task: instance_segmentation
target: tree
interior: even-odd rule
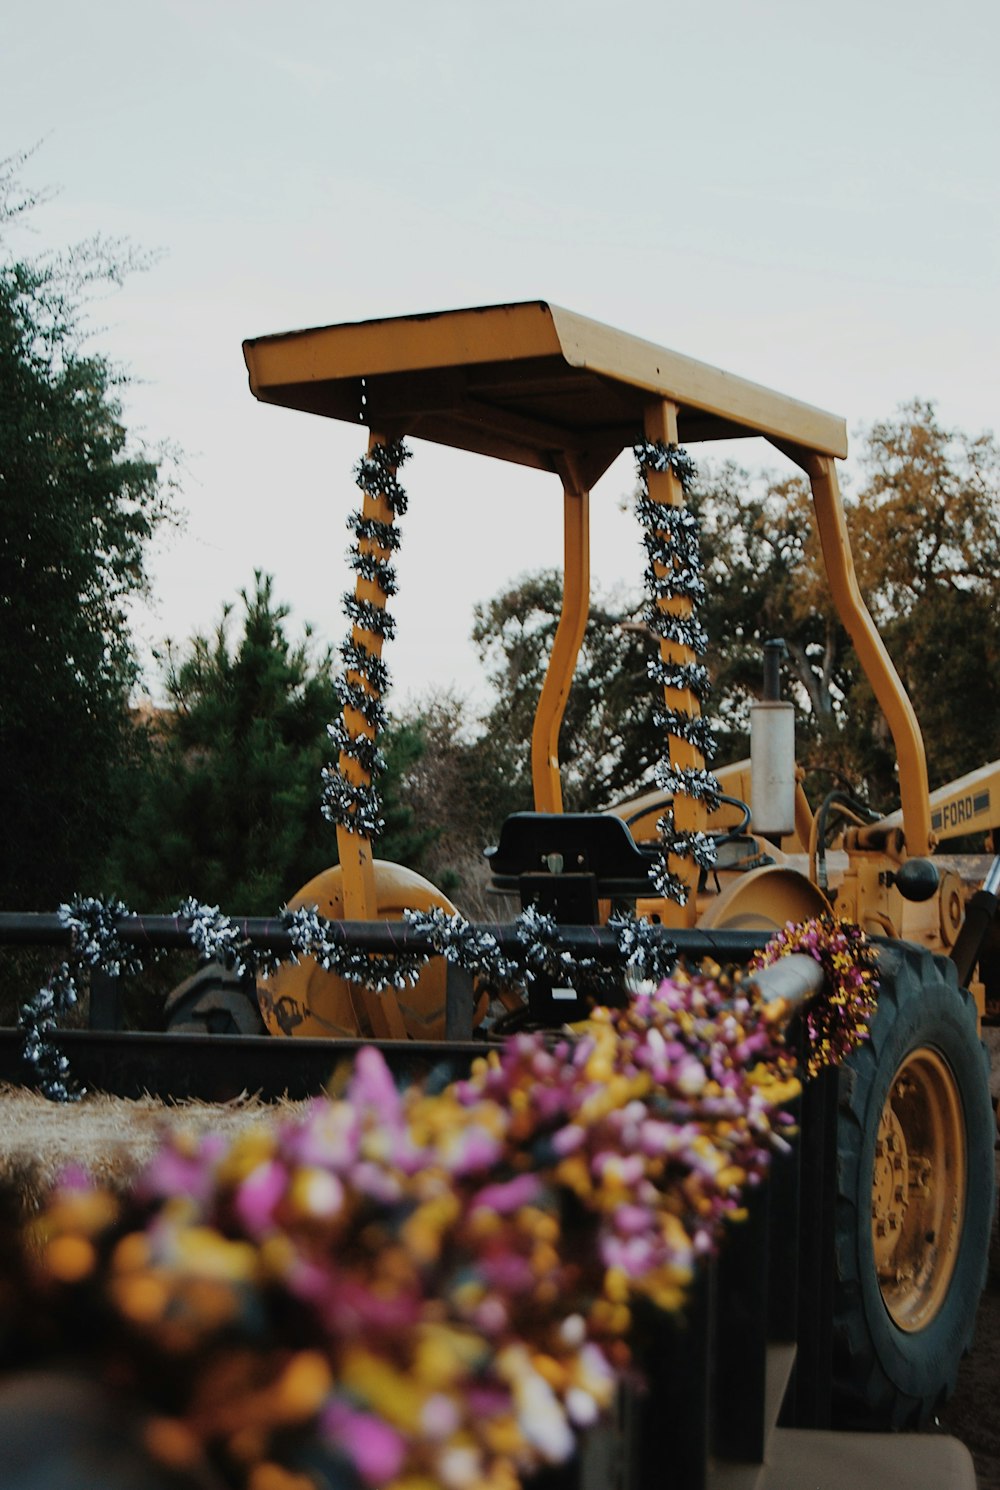
[[[123,423],[121,394],[128,381],[110,361],[87,348],[82,313],[91,287],[118,282],[130,262],[100,240],[63,255],[26,261],[12,252],[6,235],[13,221],[34,203],[17,186],[22,157],[0,163],[0,359],[0,668],[4,681],[0,712],[0,778],[4,785],[0,856],[0,903],[5,909],[48,908],[99,877],[119,811],[123,775],[132,763],[135,740],[127,706],[138,671],[127,616],[128,602],[147,587],[145,558],[153,532],[170,514],[161,460],[133,447]]]
[[[517,780],[509,741],[482,730],[463,699],[451,693],[439,692],[417,702],[404,717],[401,725],[414,731],[423,746],[418,757],[401,772],[399,798],[428,836],[420,861],[421,872],[456,903],[459,910],[469,919],[494,919],[498,905],[487,897],[489,874],[484,850],[496,842],[501,824],[508,813],[530,804]]]
[[[651,638],[639,618],[641,607],[625,599],[594,598],[560,735],[560,752],[565,806],[572,810],[589,810],[628,795],[648,777],[658,748],[652,721],[655,699],[645,668],[653,655]],[[499,701],[483,723],[495,750],[505,752],[511,803],[522,809],[531,807],[530,746],[532,723],[558,622],[562,590],[560,574],[553,570],[523,576],[510,588],[476,608],[473,635]]]
[[[275,601],[272,578],[257,572],[253,589],[242,591],[241,635],[231,639],[232,606],[227,606],[212,636],[196,635],[184,650],[166,653],[165,685],[170,707],[159,712],[152,723],[149,770],[136,781],[136,796],[116,849],[116,883],[125,901],[145,910],[171,910],[188,894],[242,914],[272,914],[309,878],[338,860],[335,830],[320,814],[321,771],[331,754],[326,725],[341,711],[333,680],[334,658],[329,648],[316,655],[308,627],[302,641],[291,643],[285,627],[289,609]],[[387,770],[381,781],[387,827],[376,849],[379,855],[415,865],[430,835],[413,827],[413,809],[399,799],[399,778],[415,764],[423,748],[419,730],[408,724],[391,734],[386,744]]]
[[[847,640],[830,607],[807,482],[797,477],[780,479],[764,474],[755,477],[729,462],[717,470],[707,469],[692,494],[692,506],[701,520],[701,544],[708,591],[701,612],[709,637],[708,659],[720,719],[744,751],[749,729],[749,707],[761,690],[763,644],[772,639],[784,639],[788,665],[803,718],[810,721],[810,734],[821,737],[832,728],[839,703],[851,681]]]
[[[895,418],[874,423],[866,432],[861,459],[866,479],[849,511],[858,577],[878,619],[887,624],[907,614],[943,589],[993,596],[1000,579],[1000,448],[991,434],[972,435],[941,427],[932,402],[914,400],[899,409]]]
[[[847,639],[825,601],[822,561],[811,521],[809,491],[804,480],[755,478],[731,463],[703,474],[689,499],[700,520],[707,595],[699,610],[710,639],[706,659],[714,682],[708,709],[718,732],[718,763],[741,759],[748,751],[749,707],[761,688],[763,642],[784,636],[808,739],[838,739],[836,712],[852,680]],[[647,666],[659,653],[646,619],[642,595],[624,593],[594,601],[560,737],[566,806],[578,809],[600,807],[650,788],[664,742],[652,720],[660,700],[648,677]],[[520,806],[531,802],[529,750],[532,720],[557,625],[561,599],[561,578],[554,570],[526,576],[477,609],[473,633],[499,699],[485,722],[487,735],[510,756]]]
[[[844,501],[860,585],[922,724],[932,787],[979,766],[998,754],[1000,697],[982,681],[994,677],[1000,647],[1000,452],[991,435],[974,437],[941,427],[932,404],[916,400],[864,432],[860,448],[861,483]],[[880,810],[896,805],[895,757],[889,730],[829,597],[808,484],[800,477],[782,478],[729,466],[705,471],[691,499],[702,520],[702,551],[710,583],[702,612],[710,640],[708,660],[714,683],[713,712],[730,728],[733,744],[748,727],[748,707],[760,691],[762,644],[773,636],[785,639],[788,693],[798,707],[797,736],[800,760],[850,781]]]
[[[973,769],[1000,755],[1000,692],[993,685],[1000,662],[1000,448],[991,434],[975,436],[942,427],[932,403],[916,400],[867,430],[861,460],[866,480],[848,510],[859,580],[912,700],[923,728],[932,787]],[[878,740],[878,713],[861,683],[848,701],[860,725]]]
[[[845,501],[860,582],[924,728],[932,786],[993,759],[1000,736],[1000,690],[990,687],[1000,655],[1000,451],[991,435],[972,437],[940,427],[932,404],[916,401],[866,431],[860,452],[863,482]],[[761,689],[763,644],[774,637],[785,639],[787,694],[796,703],[799,758],[817,772],[816,789],[826,790],[831,775],[845,779],[881,810],[896,805],[895,759],[887,727],[829,597],[808,484],[802,477],[753,474],[728,464],[703,470],[689,498],[701,521],[701,546],[708,591],[699,611],[710,639],[706,659],[714,684],[707,711],[719,727],[718,764],[741,758],[748,750],[749,708]],[[635,596],[615,596],[594,605],[560,741],[568,806],[593,807],[651,785],[651,768],[663,745],[652,724],[653,693],[645,673],[655,648]],[[513,761],[512,779],[523,805],[531,804],[527,741],[558,618],[561,584],[556,572],[528,575],[478,609],[474,633],[499,698],[486,721],[488,735]]]

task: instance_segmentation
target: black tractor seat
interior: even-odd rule
[[[497,846],[486,851],[495,888],[520,892],[537,888],[543,877],[590,879],[596,898],[618,900],[656,894],[649,874],[658,845],[637,845],[626,823],[618,817],[599,813],[553,813],[523,812],[510,815],[503,824]],[[529,876],[530,886],[522,883]]]

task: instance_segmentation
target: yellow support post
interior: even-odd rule
[[[564,573],[563,602],[553,647],[536,711],[532,734],[531,758],[535,811],[559,813],[563,808],[558,752],[559,734],[589,613],[590,585],[589,491],[572,490],[568,480],[564,480]]]
[[[644,431],[648,441],[678,444],[677,405],[664,399],[647,405],[644,417]],[[686,904],[670,914],[673,924],[694,926],[696,918],[696,895],[699,871],[692,860],[669,854],[668,868],[687,884],[688,892]],[[708,815],[705,802],[683,795],[675,795],[673,806],[675,828],[678,833],[706,832]],[[675,472],[648,470],[647,486],[650,499],[665,506],[684,507],[685,497],[681,483]],[[669,733],[668,742],[670,764],[677,770],[705,768],[703,753],[687,741]],[[691,691],[664,687],[665,707],[696,717],[700,716],[700,702]],[[690,665],[700,660],[689,647],[661,638],[660,653],[663,662],[674,665]],[[688,597],[677,596],[657,602],[663,613],[688,619],[694,608]],[[668,572],[657,566],[657,573]]]
[[[927,856],[935,840],[931,831],[929,788],[925,749],[915,712],[864,601],[857,580],[834,458],[797,451],[787,450],[809,476],[826,571],[835,608],[850,637],[890,729],[897,752],[902,813],[907,852],[910,856]]]
[[[371,842],[369,836],[351,832],[348,827],[338,824],[336,830],[339,858],[343,875],[344,917],[348,920],[371,920],[377,917],[378,908]],[[380,994],[363,987],[364,1004],[376,1038],[406,1039],[407,1031],[395,996],[390,989]],[[385,497],[364,491],[362,517],[390,525],[395,516]],[[355,598],[385,610],[387,596],[381,586],[359,574],[355,586]],[[370,786],[372,776],[353,758],[341,751],[338,770],[354,786]],[[353,739],[363,735],[373,739],[376,732],[361,713],[345,705],[343,716],[345,728]],[[355,624],[351,640],[377,657],[381,657],[384,638]],[[391,553],[371,540],[363,539],[358,542],[362,552],[368,552],[379,559],[388,560]],[[369,693],[377,696],[377,690],[355,670],[348,670],[348,681],[359,684]],[[384,436],[370,431],[367,453],[387,442]]]

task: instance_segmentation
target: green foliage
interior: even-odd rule
[[[829,605],[807,483],[801,478],[754,477],[731,463],[715,471],[707,469],[692,495],[692,506],[701,520],[701,542],[708,594],[700,610],[710,639],[707,660],[714,681],[713,713],[733,737],[732,759],[747,752],[749,707],[761,691],[763,645],[770,639],[783,638],[788,651],[788,666],[807,733],[814,737],[828,730],[851,679],[847,640]]]
[[[1000,448],[990,433],[976,437],[940,426],[933,403],[915,400],[899,409],[895,418],[874,423],[866,432],[861,461],[867,479],[848,510],[858,576],[878,619],[889,622],[911,613],[915,606],[944,590],[993,595],[1000,580]]]
[[[116,884],[126,902],[146,910],[171,910],[188,894],[237,914],[274,913],[308,879],[337,860],[336,830],[319,813],[321,771],[329,756],[326,725],[339,711],[330,649],[314,656],[310,635],[293,645],[286,632],[288,608],[275,602],[272,578],[256,573],[254,590],[242,592],[241,635],[230,638],[232,608],[227,606],[213,635],[195,637],[181,654],[167,650],[165,682],[170,708],[160,711],[148,728],[148,769],[136,782],[136,796],[116,849]],[[399,730],[387,741],[387,773],[380,784],[386,801],[387,830],[378,846],[379,856],[414,864],[429,835],[414,829],[412,810],[399,801],[398,780],[422,752],[420,733],[411,727]]]
[[[89,288],[118,281],[125,266],[113,247],[96,241],[66,255],[27,262],[12,253],[7,237],[10,223],[33,202],[17,189],[18,159],[0,164],[0,399],[0,662],[4,682],[0,714],[0,779],[5,784],[0,851],[0,904],[5,908],[48,909],[98,877],[118,814],[122,779],[135,761],[127,700],[137,672],[127,616],[128,601],[146,588],[145,558],[150,538],[169,513],[158,460],[132,447],[122,421],[121,392],[127,380],[109,361],[86,348],[82,316]]]
[[[462,699],[450,693],[437,693],[419,702],[404,719],[401,728],[414,730],[422,745],[420,754],[402,773],[399,789],[401,803],[409,810],[413,821],[423,826],[428,840],[422,850],[420,869],[470,919],[495,919],[497,902],[487,899],[488,870],[483,851],[497,840],[500,826],[508,813],[532,804],[516,781],[509,738],[477,731],[477,722]]]
[[[931,786],[942,784],[1000,755],[1000,692],[995,685],[1000,657],[1000,449],[992,435],[973,436],[941,426],[932,404],[916,400],[867,431],[863,459],[866,481],[847,510],[860,583],[915,707],[924,735]],[[885,733],[868,689],[859,680],[846,707],[853,728],[878,743]],[[872,762],[872,771],[884,793],[892,789],[891,763],[883,753]]]
[[[375,858],[406,865],[428,875],[428,855],[441,832],[441,827],[423,817],[406,783],[420,770],[427,751],[427,743],[422,720],[418,718],[391,721],[381,744],[387,767],[377,783],[381,794],[385,827],[373,849]]]
[[[975,437],[941,427],[931,403],[914,401],[865,432],[860,457],[863,481],[844,499],[859,583],[921,722],[932,787],[994,759],[1000,738],[1000,693],[990,686],[1000,653],[1000,453],[991,435]],[[885,721],[829,598],[807,483],[802,478],[778,479],[727,466],[703,479],[693,498],[701,517],[709,593],[702,613],[711,639],[709,659],[721,719],[745,729],[749,704],[760,689],[762,643],[772,636],[786,641],[788,690],[798,709],[797,735],[800,759],[849,781],[881,809],[896,802],[895,754]]]
[[[860,583],[923,726],[931,783],[935,786],[988,762],[1000,753],[1000,689],[993,687],[1000,651],[1000,451],[991,435],[973,437],[941,427],[932,404],[915,401],[867,430],[861,450],[862,485],[845,500]],[[802,477],[781,478],[728,465],[703,470],[689,500],[700,517],[707,597],[699,609],[710,639],[707,661],[714,684],[707,711],[720,728],[719,764],[748,754],[749,707],[761,691],[763,642],[780,637],[787,643],[786,694],[796,703],[798,756],[816,772],[819,791],[837,777],[886,810],[896,802],[895,755],[885,722],[829,597],[808,484]],[[653,698],[645,668],[655,646],[631,597],[613,597],[594,604],[560,739],[567,807],[599,806],[647,787],[661,744],[651,724]],[[485,720],[489,747],[507,760],[510,785],[518,807],[530,806],[530,728],[558,620],[562,580],[554,571],[529,574],[477,610],[474,632],[499,700]]]
[[[653,654],[651,638],[633,605],[594,598],[560,735],[564,804],[568,810],[588,810],[628,794],[647,777],[656,758],[657,745],[651,719],[655,701],[645,670]],[[495,751],[504,753],[511,808],[531,808],[530,743],[532,722],[557,627],[561,602],[561,576],[555,571],[544,571],[523,577],[491,601],[476,607],[473,635],[499,700],[484,722]]]

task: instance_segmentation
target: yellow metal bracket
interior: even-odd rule
[[[826,572],[836,611],[848,634],[889,726],[897,752],[903,825],[907,851],[910,856],[926,856],[933,844],[925,747],[914,709],[861,594],[856,575],[834,458],[774,441],[809,477]]]
[[[590,595],[589,494],[586,490],[572,490],[564,477],[564,579],[562,608],[551,655],[536,710],[532,733],[531,756],[535,811],[559,813],[563,809],[558,750],[559,735],[588,618]]]

